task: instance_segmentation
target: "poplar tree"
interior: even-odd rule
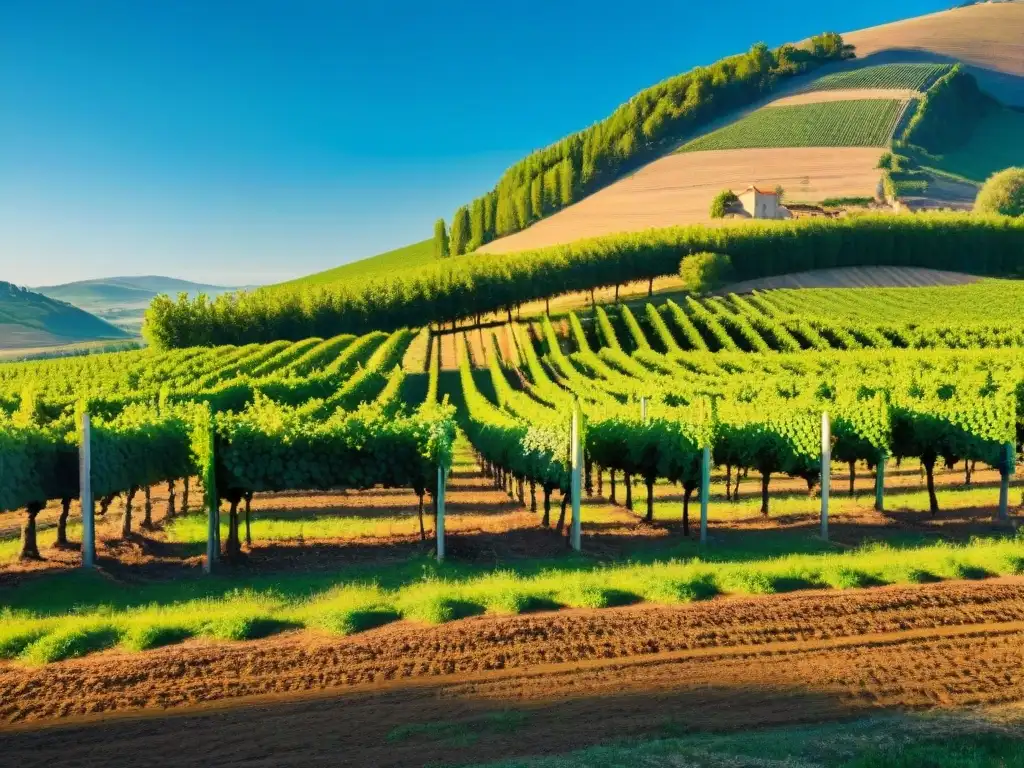
[[[470,211],[470,240],[467,250],[472,251],[479,247],[485,242],[484,235],[485,230],[484,225],[484,209],[485,201],[483,197],[474,199]]]
[[[470,232],[469,211],[464,205],[455,212],[451,227],[449,243],[449,250],[451,255],[457,256],[467,252],[467,247],[469,243]]]
[[[449,257],[449,241],[445,221],[442,217],[435,222],[434,231],[434,257],[440,259]]]

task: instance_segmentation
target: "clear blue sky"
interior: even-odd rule
[[[950,1],[915,0],[787,5],[750,0],[651,3],[537,1],[469,2],[145,0],[6,0],[0,4],[0,279],[33,285],[120,274],[159,274],[227,284],[270,282],[316,271],[429,237],[433,221],[493,185],[504,168],[523,154],[603,117],[637,90],[673,74],[744,49],[760,39],[773,46],[826,30],[845,31],[950,7]]]

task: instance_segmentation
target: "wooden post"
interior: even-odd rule
[[[884,511],[884,493],[885,471],[887,456],[883,454],[879,458],[876,467],[875,490],[875,502],[874,506],[875,510],[880,512]]]
[[[705,446],[703,450],[701,469],[702,469],[702,474],[700,498],[701,508],[700,533],[700,542],[702,545],[707,543],[707,529],[711,466],[711,455],[710,446]]]
[[[220,534],[219,501],[216,485],[215,468],[215,417],[211,412],[209,424],[208,446],[209,458],[203,480],[206,496],[208,519],[208,529],[206,559],[204,565],[204,573],[211,573],[219,559],[220,549]]]
[[[445,508],[446,480],[447,470],[441,465],[438,466],[437,487],[437,509],[436,530],[437,562],[443,562],[445,555]]]
[[[1010,476],[1014,473],[1016,457],[1015,450],[1015,445],[1012,443],[1006,443],[1003,447],[1003,465],[1001,468],[1000,495],[999,499],[998,520],[1004,522],[1009,520],[1009,488]]]
[[[95,512],[91,481],[91,421],[89,413],[83,411],[81,423],[81,438],[79,452],[80,500],[82,519],[82,567],[87,568],[95,568]]]
[[[642,396],[640,403],[641,416],[641,420],[643,423],[647,423],[647,398]]]
[[[821,461],[821,535],[824,540],[828,541],[828,515],[830,484],[831,456],[831,439],[830,420],[827,412],[823,412],[822,416],[821,437],[821,446],[822,450]]]
[[[570,527],[570,544],[573,550],[580,551],[581,547],[581,498],[582,484],[581,480],[583,460],[582,453],[582,441],[579,405],[574,403],[573,408],[570,434],[571,444],[570,448],[571,468],[571,491],[572,515]]]

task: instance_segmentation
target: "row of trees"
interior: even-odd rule
[[[681,257],[703,252],[728,254],[737,280],[822,268],[871,265],[928,267],[986,275],[1017,275],[1024,269],[1024,221],[1002,217],[953,214],[902,216],[867,214],[839,219],[801,219],[783,222],[751,222],[729,227],[686,226],[594,238],[560,246],[493,257],[450,258],[396,274],[352,284],[284,290],[278,289],[223,295],[212,301],[201,295],[198,299],[157,297],[148,309],[143,334],[157,348],[245,343],[414,327],[512,309],[528,301],[677,273]]]
[[[800,46],[786,45],[774,50],[759,42],[746,53],[722,59],[708,67],[699,67],[639,92],[602,121],[531,154],[508,169],[493,190],[456,210],[451,223],[450,252],[453,256],[469,252],[496,238],[511,234],[609,184],[625,172],[653,158],[698,127],[739,106],[746,105],[772,90],[780,80],[811,70],[826,62],[851,57],[852,51],[837,33],[825,33]],[[436,252],[441,250],[442,234],[435,229]]]

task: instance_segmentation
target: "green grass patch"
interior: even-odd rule
[[[983,182],[992,174],[1007,167],[1024,165],[1024,143],[1021,139],[1024,134],[1024,113],[1006,108],[998,108],[981,118],[965,145],[940,157],[920,160],[922,165],[935,168],[977,182]]]
[[[762,108],[732,124],[685,144],[679,152],[752,148],[871,146],[885,147],[891,139],[906,102],[889,99],[865,99],[816,103]]]
[[[487,613],[512,615],[561,607],[600,609],[642,601],[673,605],[711,598],[719,594],[758,595],[812,588],[848,589],[879,584],[921,583],[937,579],[981,578],[1019,573],[1024,565],[1024,535],[979,538],[961,546],[912,536],[846,550],[801,532],[743,534],[722,530],[708,547],[672,536],[657,553],[636,554],[631,562],[606,566],[583,556],[524,561],[497,571],[469,563],[437,563],[425,556],[384,570],[368,564],[330,573],[255,574],[239,589],[239,577],[220,576],[151,583],[122,584],[82,572],[53,573],[1,591],[0,657],[42,663],[82,655],[117,645],[134,651],[175,643],[194,636],[243,641],[302,627],[348,636],[403,618],[432,625]]]
[[[306,287],[326,285],[333,283],[385,276],[395,271],[421,266],[434,260],[432,238],[423,241],[359,260],[288,282],[270,286],[271,289],[281,287]]]
[[[100,620],[85,620],[71,623],[48,633],[26,647],[19,657],[28,664],[44,664],[83,656],[114,647],[120,641],[120,632],[114,624]]]

